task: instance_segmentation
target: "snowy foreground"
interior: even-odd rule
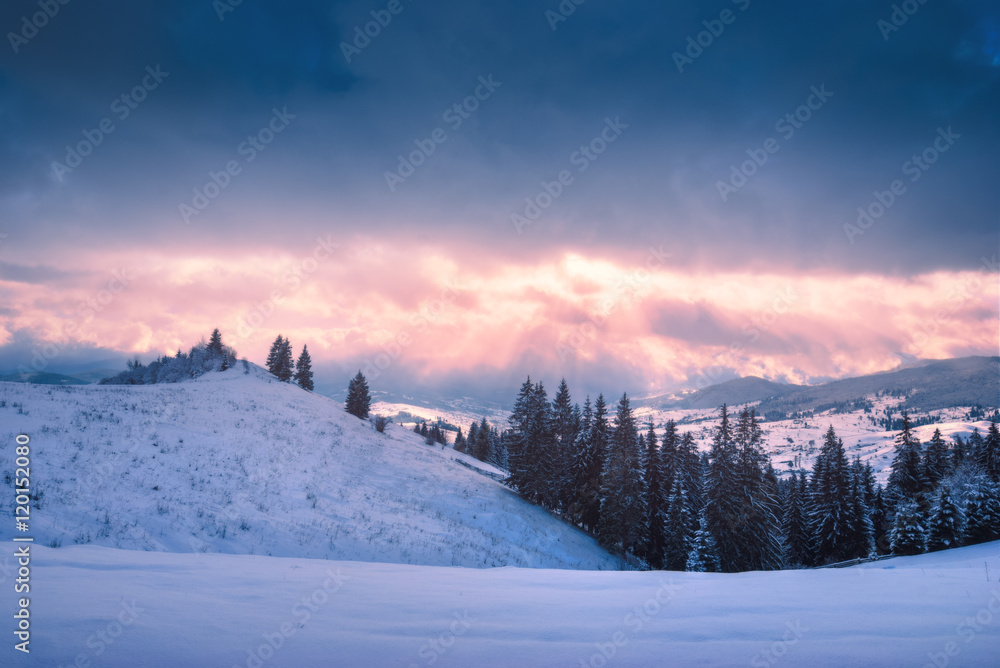
[[[608,572],[506,568],[470,569],[236,555],[139,552],[84,545],[57,549],[35,547],[32,575],[32,637],[30,657],[13,650],[10,637],[0,651],[0,666],[238,666],[512,666],[839,666],[997,666],[1000,648],[1000,541],[941,553],[889,560],[855,568],[726,575],[658,572]],[[11,620],[14,596],[4,595],[0,613]]]

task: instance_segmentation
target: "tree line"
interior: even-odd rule
[[[699,453],[691,432],[681,433],[672,419],[659,432],[650,422],[641,429],[626,394],[612,411],[602,394],[582,407],[573,403],[564,379],[551,402],[543,385],[528,378],[519,390],[506,432],[495,436],[503,445],[509,476],[506,482],[525,499],[548,509],[595,536],[604,547],[640,565],[655,569],[730,572],[818,566],[881,554],[912,554],[1000,538],[1000,437],[995,421],[984,438],[977,430],[967,439],[957,436],[947,444],[938,429],[925,446],[915,437],[908,414],[903,416],[888,484],[877,484],[871,465],[847,457],[842,440],[830,425],[811,472],[792,473],[786,480],[777,474],[764,451],[763,430],[754,409],[747,407],[735,415],[723,404],[708,453]]]

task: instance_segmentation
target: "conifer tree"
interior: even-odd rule
[[[970,545],[1000,539],[1000,496],[996,487],[982,477],[972,482],[967,496],[965,510],[965,543]]]
[[[739,527],[742,523],[742,496],[738,487],[739,477],[737,455],[732,426],[729,417],[728,406],[724,404],[720,411],[720,424],[716,427],[708,462],[705,485],[705,525],[714,540],[720,569],[724,572],[738,572],[741,566],[741,559]]]
[[[467,447],[466,439],[463,435],[461,428],[459,426],[453,445],[453,449],[458,452],[462,453],[466,452],[466,445]]]
[[[644,555],[647,562],[653,570],[662,568],[665,545],[664,525],[667,513],[667,503],[670,490],[666,488],[669,484],[664,475],[662,460],[653,423],[650,421],[644,441],[644,473],[646,497],[646,543]]]
[[[737,487],[740,497],[739,525],[735,527],[739,557],[738,570],[771,570],[781,568],[783,553],[779,517],[780,512],[777,497],[777,480],[769,461],[762,448],[762,433],[754,409],[744,408],[739,415],[733,434],[737,460]]]
[[[306,346],[304,344],[296,365],[296,370],[294,376],[295,382],[303,389],[310,391],[314,390],[313,373],[311,369],[311,359]]]
[[[718,555],[718,548],[712,532],[709,528],[707,515],[703,512],[699,520],[699,527],[694,536],[692,547],[686,565],[686,570],[693,572],[720,572],[720,561]]]
[[[942,479],[950,472],[948,448],[943,439],[939,428],[935,430],[931,439],[927,444],[924,454],[924,479],[935,489]]]
[[[214,356],[221,357],[223,354],[223,344],[221,334],[219,329],[215,328],[212,332],[208,346],[208,351]]]
[[[283,337],[279,334],[271,346],[269,352],[266,362],[266,366],[269,372],[277,376],[278,374],[278,362],[284,342]]]
[[[610,549],[625,554],[635,554],[639,552],[645,538],[646,515],[643,473],[643,454],[639,446],[639,436],[627,394],[623,394],[618,406],[602,478],[602,494],[601,515],[598,533],[599,540]]]
[[[859,556],[851,552],[852,529],[850,522],[851,484],[847,461],[842,442],[837,436],[831,424],[825,436],[824,444],[814,466],[809,495],[809,533],[813,540],[812,552],[815,563],[819,565],[841,561]]]
[[[346,408],[347,412],[361,419],[367,419],[369,414],[371,399],[369,393],[369,389],[365,378],[359,369],[356,376],[350,381],[346,401]],[[425,435],[426,425],[423,425],[421,434]]]
[[[926,548],[926,530],[922,523],[919,511],[914,503],[904,503],[897,511],[895,520],[891,534],[891,547],[892,553],[898,556],[903,556],[919,554],[924,552]]]
[[[931,552],[956,547],[962,544],[963,534],[963,518],[960,510],[953,500],[948,484],[943,484],[940,488],[936,507],[929,523],[927,539],[927,550]]]
[[[788,484],[783,513],[783,526],[786,548],[786,562],[793,566],[804,566],[811,563],[811,544],[806,515],[806,482],[804,472],[800,477],[793,473]]]
[[[581,444],[585,448],[581,453],[576,475],[577,479],[580,525],[594,534],[598,530],[601,514],[602,477],[608,450],[609,437],[608,410],[603,394],[600,394],[595,402],[589,430]]]
[[[664,543],[662,567],[667,570],[681,571],[686,569],[688,557],[694,542],[692,527],[693,521],[697,521],[697,516],[692,517],[690,500],[686,490],[681,472],[677,470],[675,474],[671,492],[667,500],[667,510],[664,522]]]
[[[908,413],[902,412],[902,431],[896,438],[896,451],[888,483],[888,488],[893,499],[912,500],[925,486],[921,456],[921,445],[919,440],[913,435]]]
[[[491,442],[492,430],[484,415],[481,421],[477,433],[477,438],[471,453],[473,456],[481,461],[487,461],[491,455]]]
[[[551,406],[552,425],[552,437],[546,453],[543,474],[550,487],[551,507],[560,510],[565,509],[569,501],[571,480],[570,469],[572,453],[575,442],[579,419],[575,414],[567,381],[563,377]]]
[[[991,422],[986,436],[977,454],[977,462],[980,468],[993,483],[1000,483],[1000,430],[995,419]]]
[[[866,498],[866,470],[857,456],[849,469],[849,501],[847,507],[847,515],[848,539],[844,552],[848,559],[869,557],[874,550],[874,529],[871,519],[871,511]]]

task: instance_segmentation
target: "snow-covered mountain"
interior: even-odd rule
[[[392,424],[380,435],[370,423],[346,414],[341,403],[278,381],[257,366],[239,367],[180,383],[145,386],[53,386],[1,382],[0,392],[0,484],[12,500],[15,434],[31,435],[31,478],[38,497],[30,522],[35,541],[48,545],[94,544],[129,549],[181,552],[216,552],[466,567],[501,566],[595,569],[614,568],[617,562],[590,538],[527,503],[487,475],[500,473],[473,458],[427,444],[414,433]],[[10,540],[14,522],[0,524],[0,540]]]

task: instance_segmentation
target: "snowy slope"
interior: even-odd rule
[[[370,424],[347,414],[340,403],[277,381],[255,366],[246,375],[240,367],[184,383],[147,386],[91,386],[59,387],[0,382],[0,492],[11,501],[14,435],[23,432],[32,436],[32,481],[43,496],[31,519],[32,536],[43,545],[95,544],[130,549],[179,552],[216,552],[468,567],[508,565],[551,568],[615,568],[616,562],[591,539],[524,502],[498,483],[451,460],[460,458],[486,469],[472,458],[425,444],[417,435],[393,425],[379,435]],[[0,523],[0,540],[10,540],[13,522]]]
[[[996,666],[1000,650],[1000,542],[887,561],[856,568],[719,575],[659,572],[609,572],[526,569],[466,569],[210,554],[143,553],[80,545],[57,550],[35,547],[31,612],[34,632],[30,658],[13,650],[10,640],[0,647],[0,666],[86,665],[129,668],[191,666],[260,668],[465,666],[510,668],[605,666],[808,666],[812,668],[856,666]],[[0,597],[0,614],[10,620],[15,604],[11,595]]]

